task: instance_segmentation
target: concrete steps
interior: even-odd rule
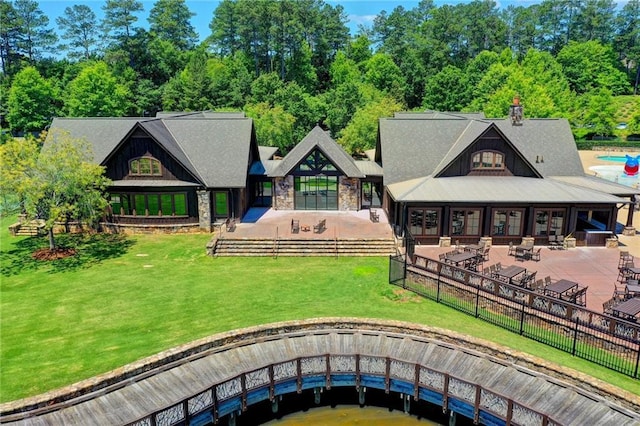
[[[271,239],[231,238],[213,239],[207,246],[207,254],[214,256],[282,256],[286,257],[291,256],[386,256],[396,254],[396,244],[393,238],[327,239],[280,239],[276,241]]]

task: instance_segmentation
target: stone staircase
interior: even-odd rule
[[[17,223],[9,226],[9,231],[12,236],[40,236],[45,234],[43,229],[44,223],[41,221],[29,221],[31,222]]]
[[[318,238],[310,239],[298,239],[292,238],[273,240],[275,239],[243,238],[214,238],[207,246],[207,253],[212,256],[269,256],[273,257],[306,256],[385,256],[397,254],[396,241],[392,238],[322,239]]]

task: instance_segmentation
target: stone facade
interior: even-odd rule
[[[292,175],[290,175],[283,178],[275,178],[274,185],[274,197],[273,208],[277,210],[294,210],[294,179]]]
[[[210,232],[212,227],[211,214],[211,195],[210,191],[205,190],[197,191],[198,202],[198,206],[199,226],[202,231]]]
[[[360,181],[356,178],[350,178],[340,175],[338,185],[338,207],[340,211],[355,211],[359,210]]]

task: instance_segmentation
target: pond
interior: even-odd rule
[[[389,425],[400,426],[415,426],[419,425],[428,426],[442,425],[444,423],[439,423],[415,416],[407,414],[400,410],[389,410],[388,408],[368,406],[364,407],[344,405],[333,408],[329,407],[321,407],[309,409],[305,412],[299,412],[288,415],[276,420],[273,420],[263,424],[274,426],[318,426],[322,425],[345,426],[365,425],[370,426],[385,426]]]

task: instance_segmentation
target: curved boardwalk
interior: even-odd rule
[[[486,408],[478,414],[481,421],[498,413],[531,424],[542,424],[542,418],[534,413],[549,416],[550,424],[577,425],[592,424],[621,426],[640,424],[640,398],[576,372],[549,364],[542,360],[483,341],[444,330],[402,322],[348,318],[330,318],[272,324],[219,334],[176,348],[95,378],[40,396],[0,406],[0,422],[4,424],[39,425],[52,424],[112,425],[133,423],[152,424],[148,416],[171,407],[156,424],[172,424],[166,418],[178,418],[182,409],[218,417],[250,406],[254,402],[305,388],[328,386],[382,386],[390,390],[433,402],[442,396],[437,386],[448,386],[450,397],[440,404],[462,414],[476,401],[484,399]],[[302,380],[300,374],[307,370],[311,373]],[[221,402],[211,408],[211,398]],[[285,380],[297,374],[298,380]]]

